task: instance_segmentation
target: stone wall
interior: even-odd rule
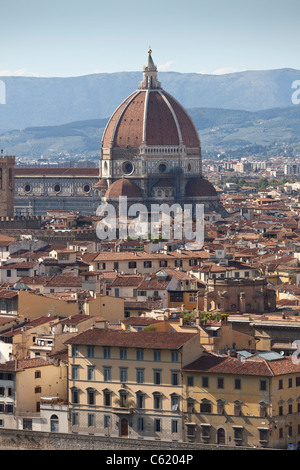
[[[52,433],[18,430],[0,429],[0,450],[82,450],[92,450],[115,451],[115,452],[132,450],[137,451],[175,451],[190,452],[202,450],[247,450],[242,447],[235,447],[221,446],[206,444],[196,444],[177,442],[156,441],[152,440],[120,438],[101,437],[88,435],[79,435],[56,433]]]

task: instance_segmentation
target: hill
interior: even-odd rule
[[[36,126],[54,126],[76,121],[107,118],[125,98],[137,89],[138,84],[142,78],[142,72],[120,72],[108,74],[104,73],[75,77],[60,78],[24,77],[0,77],[1,81],[5,83],[5,104],[0,104],[0,132]],[[300,80],[300,70],[288,69],[261,71],[249,71],[220,75],[209,75],[193,73],[184,74],[175,72],[159,72],[159,78],[162,83],[163,88],[176,98],[186,108],[210,108],[255,111],[292,106],[292,83],[296,80]]]
[[[289,151],[299,151],[300,143],[300,106],[293,106],[285,108],[277,108],[254,112],[228,109],[192,108],[188,110],[199,132],[204,156],[207,153],[229,152],[258,153],[265,155],[269,150],[278,152],[282,151],[281,146],[285,146],[285,153],[289,145]],[[72,122],[62,125],[29,127],[22,130],[9,131],[0,135],[0,148],[5,149],[5,153],[13,154],[19,157],[27,156],[38,159],[41,155],[48,157],[74,158],[76,156],[85,156],[99,159],[101,138],[108,118]]]

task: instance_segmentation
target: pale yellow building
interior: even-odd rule
[[[69,404],[71,420],[71,432],[109,436],[182,441],[182,429],[183,385],[180,372],[183,367],[202,353],[198,334],[145,331],[137,332],[106,330],[95,328],[74,337],[67,342],[69,350]]]
[[[36,358],[32,359],[10,361],[0,365],[0,388],[1,392],[0,401],[0,423],[3,428],[33,430],[39,431],[41,429],[40,408],[41,398],[48,396],[55,397],[65,403],[67,399],[67,365],[62,361],[52,361]]]
[[[236,358],[205,353],[199,359],[183,368],[185,404],[184,406],[185,440],[191,442],[198,442],[217,445],[286,449],[289,444],[297,446],[300,440],[300,365],[293,363],[292,358],[285,358],[275,353],[263,353],[256,356],[246,352],[241,352]]]
[[[57,316],[63,316],[65,317],[79,314],[94,315],[100,316],[112,322],[118,322],[124,318],[124,299],[100,294],[95,294],[89,297],[77,295],[76,293],[68,293],[41,295],[33,292],[32,291],[19,291],[18,300],[18,315],[22,316],[29,319],[33,319],[44,315]]]

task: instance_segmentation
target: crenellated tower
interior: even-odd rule
[[[1,151],[0,162],[0,217],[14,217],[14,174],[15,156],[3,156]]]

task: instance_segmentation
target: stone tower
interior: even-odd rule
[[[3,156],[1,153],[0,160],[0,217],[14,217],[14,174],[15,156]]]

